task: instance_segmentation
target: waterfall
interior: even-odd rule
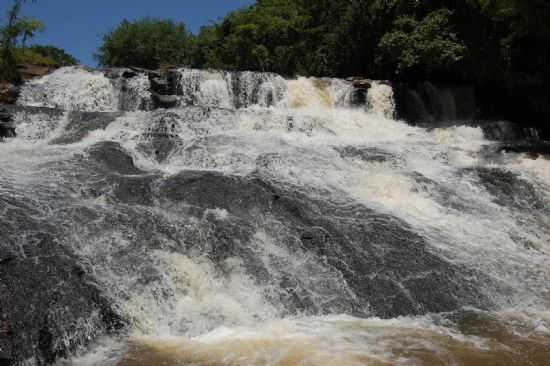
[[[370,81],[363,105],[356,104],[357,82],[326,78],[285,79],[275,74],[183,69],[151,73],[123,69],[104,73],[77,68],[65,68],[25,84],[17,106],[8,107],[15,135],[0,143],[0,227],[0,293],[0,356],[16,364],[101,365],[126,366],[145,364],[247,365],[480,364],[484,362],[544,365],[550,333],[550,162],[541,147],[518,149],[534,140],[510,141],[520,135],[498,122],[414,126],[397,119],[399,93],[388,82]],[[460,115],[460,107],[445,93],[443,114]]]
[[[430,82],[423,82],[415,85],[403,84],[397,85],[396,94],[400,108],[399,115],[403,118],[419,124],[455,121],[465,121],[470,120],[476,116],[476,104],[473,88],[464,86],[440,85],[435,85]]]
[[[62,68],[44,77],[30,81],[22,90],[17,104],[21,105],[47,107],[69,110],[94,111],[113,111],[118,109],[118,105],[116,97],[116,90],[106,77],[102,73],[94,71],[89,71],[76,67]]]
[[[387,118],[391,118],[395,117],[395,104],[393,88],[389,85],[382,83],[374,81],[367,95],[367,103],[368,109]]]

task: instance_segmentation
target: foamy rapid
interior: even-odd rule
[[[41,78],[35,79],[26,84],[22,89],[21,94],[18,100],[19,105],[46,107],[57,108],[68,110],[95,111],[113,111],[118,109],[116,98],[116,92],[112,84],[102,73],[95,71],[90,71],[77,67],[68,67],[66,68],[61,68],[52,73]]]
[[[134,92],[123,104],[115,82],[96,72],[75,68],[64,68],[27,84],[17,104],[84,111],[128,111],[89,117],[75,112],[21,111],[16,114],[16,137],[0,145],[0,193],[24,197],[43,219],[64,227],[66,244],[84,264],[126,323],[126,331],[77,350],[60,365],[437,365],[524,364],[542,365],[550,347],[550,210],[550,163],[548,158],[499,153],[498,159],[488,159],[484,152],[497,143],[487,140],[481,128],[464,126],[430,129],[411,126],[395,118],[394,91],[389,84],[373,81],[364,106],[352,105],[353,83],[344,80],[303,78],[288,81],[274,74],[179,70],[177,107],[149,111],[151,93],[143,76],[130,81]],[[404,301],[411,304],[405,314],[395,308]],[[362,267],[356,262],[381,255]],[[384,299],[377,291],[387,285]],[[440,298],[437,285],[446,286]]]

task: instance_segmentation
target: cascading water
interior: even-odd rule
[[[178,70],[175,92],[178,102],[175,109],[154,109],[144,75],[130,75],[120,91],[121,81],[80,69],[66,68],[26,85],[15,111],[16,137],[0,145],[0,210],[3,214],[1,249],[10,255],[0,256],[0,274],[7,275],[26,263],[34,272],[50,271],[49,256],[78,272],[64,277],[62,297],[46,306],[48,333],[62,341],[46,342],[46,349],[71,352],[59,365],[413,365],[546,364],[550,357],[550,161],[542,157],[498,151],[499,143],[487,139],[480,128],[461,126],[425,130],[396,120],[392,86],[373,81],[364,106],[352,106],[353,83],[335,79],[285,79],[273,74]],[[18,362],[46,361],[42,330],[36,350],[27,350]],[[104,315],[117,320],[117,332],[109,334]],[[73,297],[89,299],[86,306],[70,302]],[[65,312],[78,319],[65,325]],[[64,111],[25,107],[56,107]],[[3,340],[0,318],[0,347]]]

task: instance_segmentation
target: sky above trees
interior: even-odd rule
[[[153,2],[146,0],[103,0],[85,1],[63,0],[28,2],[24,7],[22,14],[40,19],[46,26],[46,30],[34,38],[30,44],[50,44],[64,49],[78,59],[85,65],[94,66],[93,54],[101,43],[102,35],[113,29],[125,18],[131,20],[146,16],[166,18],[184,22],[192,32],[197,32],[201,26],[217,20],[228,12],[252,4],[254,0],[157,0]],[[0,1],[0,11],[2,21],[12,1]]]

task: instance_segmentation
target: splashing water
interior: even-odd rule
[[[480,128],[462,126],[427,130],[396,120],[392,87],[376,81],[368,92],[366,108],[351,107],[352,84],[344,80],[299,78],[290,81],[273,74],[180,70],[179,108],[149,111],[140,102],[121,109],[146,109],[116,114],[89,114],[23,109],[16,116],[17,138],[0,145],[0,194],[21,200],[20,206],[32,208],[33,215],[55,227],[59,243],[77,256],[128,325],[125,333],[105,338],[59,362],[63,365],[352,365],[545,364],[550,357],[550,211],[550,160],[518,154],[500,154],[497,161],[482,153],[496,142],[488,141]],[[67,67],[25,86],[19,104],[77,110],[114,111],[122,105],[114,84],[99,73]],[[8,223],[7,238],[16,245],[23,245],[16,221]],[[139,80],[136,95],[148,99],[145,79]],[[2,210],[13,204],[0,201]]]
[[[68,67],[59,69],[52,73],[41,78],[32,80],[22,89],[21,94],[18,100],[18,104],[22,105],[46,107],[58,108],[68,110],[95,111],[114,111],[118,109],[116,101],[116,92],[110,81],[101,72],[89,71],[76,67]]]

